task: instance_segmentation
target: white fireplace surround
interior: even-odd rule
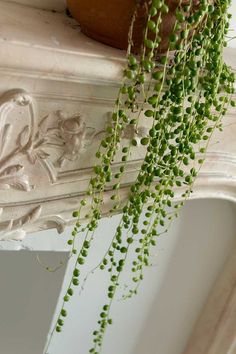
[[[96,42],[81,34],[77,23],[66,16],[64,9],[64,1],[28,1],[24,0],[17,3],[33,4],[35,8],[7,1],[0,1],[0,43],[1,47],[0,56],[0,142],[1,146],[0,165],[0,188],[1,192],[0,209],[0,239],[23,239],[26,233],[55,227],[60,233],[71,220],[71,213],[77,207],[86,187],[94,161],[94,152],[108,122],[121,77],[125,58],[125,53]],[[224,121],[225,128],[223,133],[216,133],[210,147],[205,164],[196,183],[192,198],[210,198],[214,197],[232,200],[236,198],[235,178],[236,174],[236,140],[235,110],[231,109]],[[122,198],[126,199],[128,187],[134,178],[144,152],[141,147],[134,152],[122,185]],[[226,60],[236,68],[236,49],[228,48],[225,53]],[[109,208],[109,187],[105,196],[104,215]],[[144,119],[140,134],[148,128]],[[119,168],[119,155],[113,167]],[[48,10],[38,9],[39,4],[43,9],[45,2]],[[50,11],[56,3],[55,9],[62,12]]]
[[[60,234],[72,221],[72,211],[76,209],[85,192],[95,160],[94,154],[110,118],[120,81],[125,60],[125,53],[93,41],[82,34],[77,23],[65,14],[66,4],[64,0],[0,0],[0,196],[0,249],[7,249],[8,245],[7,240],[25,241],[25,248],[39,249],[39,238],[30,235],[28,241],[26,234],[55,228]],[[234,254],[229,259],[221,275],[208,299],[186,348],[185,354],[236,354],[236,289],[236,258]],[[195,185],[191,199],[207,199],[215,198],[236,202],[236,109],[231,108],[224,120],[224,129],[222,133],[216,132],[210,145],[206,160]],[[130,183],[134,180],[145,151],[141,147],[134,151],[122,184],[121,197],[126,200]],[[225,60],[236,69],[236,39],[229,41],[229,47],[225,52]],[[139,132],[125,132],[124,139],[135,133],[138,139],[149,128],[144,118]],[[232,3],[232,38],[236,33],[236,1]],[[110,207],[109,203],[111,191],[107,187],[103,212],[104,217]],[[8,249],[21,249],[24,242],[12,242]],[[114,164],[114,170],[119,168],[120,160],[118,156]],[[56,241],[57,247],[52,247],[53,251],[64,248],[57,245],[62,241]],[[175,197],[180,199],[181,189]]]

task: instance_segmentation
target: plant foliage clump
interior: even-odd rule
[[[93,344],[89,352],[95,354],[101,353],[106,328],[112,323],[111,314],[112,306],[129,253],[135,254],[131,270],[131,285],[125,297],[130,297],[137,292],[143,277],[143,269],[150,264],[150,249],[154,246],[159,235],[167,232],[171,223],[191,193],[194,182],[205,159],[205,154],[213,133],[217,129],[222,129],[222,119],[230,105],[235,106],[233,99],[235,78],[233,72],[223,61],[223,50],[227,44],[225,39],[229,29],[230,14],[227,13],[231,0],[217,0],[213,3],[207,0],[200,0],[197,8],[193,6],[192,1],[188,3],[180,1],[175,13],[176,21],[169,39],[169,47],[166,53],[157,57],[156,53],[161,41],[160,30],[163,16],[169,11],[167,1],[163,0],[146,1],[148,14],[141,53],[136,56],[132,54],[132,31],[135,18],[134,14],[129,34],[129,44],[127,56],[127,64],[112,116],[112,122],[107,129],[106,137],[102,140],[96,153],[97,163],[94,167],[94,173],[89,183],[86,197],[81,201],[80,208],[73,213],[75,225],[68,243],[71,247],[71,254],[75,259],[75,266],[54,331],[61,332],[66,315],[66,304],[73,295],[75,287],[80,284],[80,269],[86,261],[100,218],[105,188],[109,184],[113,191],[111,198],[113,205],[111,211],[122,209],[121,219],[108,249],[97,268],[108,271],[110,275],[110,283],[107,289],[107,301],[101,310],[97,328],[93,333]],[[138,131],[141,116],[150,121],[150,131],[139,141],[146,150],[146,154],[135,181],[131,184],[129,197],[125,205],[120,205],[120,186],[133,149],[137,148],[139,142],[134,136],[126,145],[122,145],[122,136],[126,128],[132,126],[133,131]],[[115,174],[112,169],[112,164],[116,155],[121,150],[122,162]],[[75,247],[75,239],[81,231],[85,235],[82,247],[78,251]],[[90,206],[85,223],[81,223],[81,215],[88,202]],[[182,201],[173,203],[177,189],[181,190]],[[145,220],[139,218],[145,212]]]

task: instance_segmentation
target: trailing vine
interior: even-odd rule
[[[111,312],[116,293],[120,285],[120,279],[130,253],[135,255],[131,269],[131,285],[127,288],[124,298],[137,294],[143,275],[144,268],[150,265],[150,249],[155,245],[160,234],[166,233],[192,191],[193,186],[204,160],[207,149],[213,133],[217,129],[222,130],[222,119],[226,113],[229,105],[235,106],[232,96],[234,92],[234,72],[223,62],[223,49],[227,44],[225,39],[228,32],[230,15],[228,11],[231,0],[200,0],[197,8],[194,1],[180,0],[175,13],[176,21],[169,39],[169,47],[165,55],[156,56],[161,41],[160,28],[164,16],[169,10],[170,1],[164,0],[145,1],[147,12],[147,22],[144,31],[143,47],[139,55],[132,54],[132,44],[133,26],[139,7],[143,5],[143,1],[137,1],[128,37],[129,43],[127,54],[127,64],[112,116],[112,122],[107,128],[106,137],[102,140],[96,153],[97,163],[89,183],[86,197],[81,201],[79,209],[73,213],[75,225],[68,243],[71,247],[71,255],[75,260],[72,277],[65,294],[63,304],[48,343],[47,350],[54,332],[61,332],[67,315],[66,304],[73,296],[74,288],[80,285],[80,268],[85,262],[100,219],[105,189],[109,186],[113,191],[111,198],[113,204],[110,211],[121,210],[121,219],[107,251],[95,269],[107,270],[110,275],[110,283],[107,289],[107,301],[101,310],[97,328],[93,333],[93,344],[89,352],[95,354],[101,353],[107,326],[112,323]],[[127,165],[133,150],[138,147],[138,142],[134,135],[126,146],[122,145],[122,138],[127,127],[137,132],[142,116],[149,120],[150,128],[147,135],[142,137],[140,143],[147,151],[135,181],[131,185],[128,200],[125,205],[121,205],[119,191]],[[119,171],[113,172],[112,165],[118,152],[122,153]],[[81,249],[77,250],[75,246],[76,237],[81,233],[85,235]],[[81,222],[82,213],[86,204],[90,206],[85,223]],[[181,190],[181,201],[173,203],[177,189]],[[144,212],[145,220],[140,221]]]

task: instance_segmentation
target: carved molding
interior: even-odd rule
[[[3,198],[8,191],[7,197],[11,197],[8,202],[0,203],[3,221],[0,220],[0,240],[13,239],[23,239],[27,231],[56,227],[58,232],[62,232],[71,217],[71,212],[79,201],[81,192],[77,192],[77,202],[73,201],[74,193],[64,193],[65,182],[69,183],[70,176],[73,175],[73,179],[77,181],[77,177],[84,179],[85,173],[89,179],[93,162],[86,168],[79,168],[80,162],[83,158],[83,154],[92,148],[91,157],[94,153],[93,144],[99,143],[111,118],[112,113],[108,111],[101,115],[96,127],[89,127],[80,113],[66,115],[62,110],[55,110],[41,117],[38,113],[38,108],[34,98],[23,89],[15,89],[6,92],[0,98],[0,192]],[[128,139],[133,136],[139,139],[146,134],[147,128],[141,127],[136,131],[132,129],[127,129],[124,134],[123,139]],[[60,184],[61,179],[62,188],[55,196],[49,197],[44,190],[55,184]],[[48,214],[48,209],[59,200],[61,208],[58,214]],[[31,193],[31,200],[24,202],[23,194],[15,195],[14,190],[24,193]],[[137,170],[137,160],[131,163],[131,170]],[[63,204],[68,214],[66,218],[60,215],[64,213]],[[64,200],[72,199],[68,206]],[[42,198],[35,197],[33,193],[38,193]],[[45,216],[41,215],[42,209],[46,205],[44,212]],[[118,168],[120,163],[116,163],[113,168]],[[15,216],[14,211],[17,207],[19,209]],[[45,181],[38,185],[35,181]]]
[[[58,14],[29,7],[21,6],[15,2],[3,1],[0,14],[1,34],[0,70],[1,74],[0,91],[0,138],[0,238],[23,238],[27,232],[56,227],[59,233],[72,221],[71,213],[78,205],[86,189],[95,160],[94,154],[106,128],[121,79],[125,60],[124,53],[98,43],[85,37],[78,32],[73,21],[65,18],[64,14]],[[235,119],[236,113],[233,109],[225,118],[227,126],[222,134],[216,137],[207,155],[207,159],[197,180],[192,198],[222,198],[236,201],[236,145],[235,140],[236,130]],[[132,157],[121,185],[121,200],[126,200],[130,185],[136,176],[146,149],[138,145],[132,152]],[[124,132],[123,140],[134,136],[138,141],[147,131],[149,123],[144,119],[136,132],[130,128]],[[232,66],[236,67],[234,48],[225,51],[225,58]],[[107,214],[109,208],[111,189],[106,189],[103,215]],[[113,166],[114,170],[119,169],[119,155]],[[178,190],[176,198],[180,198],[181,190]],[[25,89],[14,89],[19,86]],[[27,0],[19,0],[23,2],[31,2]]]
[[[99,139],[100,133],[104,133],[104,128],[100,131],[95,132],[94,128],[87,127],[80,113],[70,117],[65,117],[62,111],[51,112],[41,119],[37,116],[37,108],[33,98],[25,91],[20,89],[9,91],[0,97],[0,189],[6,189],[13,188],[26,191],[30,191],[34,186],[30,185],[29,176],[25,171],[25,167],[21,164],[12,164],[12,159],[19,155],[25,155],[30,163],[35,165],[38,160],[44,167],[49,176],[52,183],[57,180],[57,172],[63,165],[66,160],[73,161],[79,158],[81,154],[88,145]],[[18,124],[9,123],[7,119],[16,105],[28,107],[28,112],[23,116],[24,125],[20,129],[15,138],[15,144],[9,148],[9,143],[14,137],[13,131],[18,128]],[[57,149],[59,156],[53,162],[52,155]]]
[[[32,98],[23,90],[13,90],[6,93],[0,97],[0,189],[8,189],[13,188],[26,191],[30,191],[32,187],[30,184],[28,175],[25,173],[23,164],[16,164],[12,163],[12,158],[21,153],[27,153],[30,148],[31,148],[35,133],[37,123],[35,119],[33,104]],[[12,133],[14,126],[14,122],[9,123],[7,119],[15,105],[22,106],[29,106],[29,118],[28,122],[21,130],[18,134],[14,146],[9,149],[8,148],[9,143],[12,138]]]
[[[22,164],[15,164],[11,161],[20,155],[24,155],[33,166],[39,161],[49,176],[51,183],[57,182],[60,177],[61,169],[64,165],[66,161],[74,161],[81,158],[81,155],[93,144],[100,141],[105,132],[106,126],[110,123],[112,112],[107,112],[103,118],[103,125],[98,129],[87,126],[84,119],[80,113],[68,116],[60,110],[50,112],[45,116],[41,118],[39,117],[36,103],[32,96],[22,89],[16,89],[7,92],[0,97],[0,189],[8,189],[12,188],[24,191],[29,191],[36,186],[30,184],[30,179],[22,160]],[[148,128],[141,125],[136,131],[131,125],[124,133],[123,139],[129,139],[135,136],[138,141],[147,134]],[[26,107],[28,110],[21,119],[24,123],[20,128],[20,124],[13,122],[9,123],[8,119],[16,106]],[[16,144],[12,144],[13,139]],[[15,133],[16,129],[20,131]],[[11,146],[8,146],[11,141]]]
[[[76,108],[76,113],[70,107],[74,101],[67,103],[66,111],[62,103],[58,110],[58,103],[51,98],[46,106],[46,98],[42,98],[39,107],[32,95],[21,89],[14,89],[3,94],[0,98],[0,230],[0,240],[11,239],[23,239],[27,232],[37,231],[42,229],[55,228],[60,232],[73,221],[71,215],[73,210],[76,209],[86,189],[92,167],[95,162],[94,154],[100,141],[111,118],[110,106],[98,105],[96,100],[89,105],[87,100],[84,107],[82,100]],[[236,128],[234,124],[235,110],[228,113],[229,125],[213,143],[196,183],[191,198],[221,198],[236,201],[236,146],[233,132]],[[143,147],[138,144],[128,165],[127,172],[122,182],[121,195],[121,200],[125,201],[129,192],[129,187],[137,174],[144,152]],[[149,129],[145,118],[138,129],[129,128],[124,132],[123,141],[135,137],[138,141],[146,134]],[[106,215],[110,207],[110,199],[111,190],[108,186],[105,196],[103,215]],[[120,163],[118,158],[113,165],[113,170],[119,169]],[[176,199],[180,199],[182,191],[177,189]],[[96,120],[92,118],[96,111]]]
[[[22,216],[16,219],[12,219],[6,222],[4,222],[0,223],[0,241],[11,240],[17,240],[19,241],[24,239],[26,235],[26,229],[25,229],[27,225],[32,224],[39,219],[42,209],[41,205],[29,211],[29,212]]]

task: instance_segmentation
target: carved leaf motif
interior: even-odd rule
[[[27,156],[31,164],[35,164],[37,159],[37,155],[35,151],[31,149],[30,149],[26,151]]]
[[[22,228],[26,225],[34,222],[39,218],[41,214],[42,208],[41,206],[37,206],[26,214],[19,218],[14,220],[11,220],[0,223],[0,240],[22,240],[26,235],[26,231]]]
[[[29,219],[28,217],[28,221],[34,222],[35,221],[39,218],[40,215],[42,210],[42,206],[38,206],[34,208],[28,215]]]
[[[21,173],[22,170],[23,172],[23,166],[19,164],[15,165],[9,166],[3,170],[0,174],[0,177],[3,176],[15,174],[17,174]]]
[[[29,125],[26,125],[22,130],[18,137],[18,144],[21,146],[19,147],[23,147],[28,143],[30,135],[30,130]]]
[[[59,234],[63,233],[65,229],[66,225],[66,223],[64,219],[62,217],[58,216],[54,216],[50,217],[50,220],[46,221],[47,227],[48,228],[56,228]]]
[[[27,175],[23,174],[23,170],[24,170],[23,166],[19,164],[15,164],[17,165],[12,165],[5,168],[0,174],[0,189],[5,190],[12,188],[19,190],[28,191],[32,190],[31,189]]]
[[[41,206],[37,206],[31,211],[29,213],[14,221],[13,222],[12,228],[18,228],[30,223],[32,223],[38,219],[41,213],[42,209],[42,207]]]
[[[48,115],[44,117],[39,124],[39,132],[43,133],[41,134],[43,135],[47,133],[48,127],[48,118],[51,116],[49,115]]]
[[[82,141],[82,148],[84,149],[90,146],[92,142],[93,138],[95,138],[96,135],[96,139],[98,134],[99,136],[99,134],[98,132],[95,136],[95,130],[96,132],[95,128],[89,127],[87,127],[85,131],[85,134],[84,141]]]
[[[21,127],[19,132],[15,132],[13,135],[17,134],[17,138],[12,140],[12,149],[8,152],[7,156],[1,157],[1,153],[11,136],[12,124],[6,124],[1,128],[0,141],[0,165],[6,166],[17,160],[20,154],[20,160],[27,158],[32,165],[41,160],[42,161],[50,158],[57,161],[43,161],[42,166],[47,169],[50,179],[56,181],[56,175],[55,166],[61,166],[65,160],[74,161],[81,153],[104,133],[104,127],[96,134],[95,128],[87,127],[80,113],[69,116],[64,115],[62,111],[54,111],[46,115],[38,123],[38,118],[35,110],[33,98],[23,90],[11,90],[1,97],[1,102],[7,106],[9,102],[9,108],[8,113],[13,110],[15,105],[29,106],[27,118]],[[19,190],[29,191],[33,188],[29,183],[29,177],[23,171],[22,166],[16,164],[6,168],[0,172],[0,189],[8,189],[13,188]],[[29,173],[31,174],[31,168]]]
[[[12,218],[8,223],[6,227],[7,232],[8,231],[12,230],[13,222]]]
[[[60,129],[58,128],[60,124],[62,117],[61,118],[61,113],[57,112],[52,112],[54,113],[50,113],[44,117],[41,121],[38,126],[38,134],[37,138],[43,138],[47,140],[51,137],[53,138],[55,137],[61,139],[60,134]],[[56,122],[56,126],[55,124]]]
[[[37,156],[41,159],[45,159],[50,156],[50,155],[43,150],[37,150]]]
[[[90,127],[86,127],[86,131],[84,132],[86,132],[85,137],[85,139],[89,139],[88,140],[93,138],[95,134],[95,130],[96,132],[95,128]]]
[[[65,142],[59,134],[55,133],[53,134],[48,134],[46,138],[45,139],[45,144],[48,146],[53,146],[61,148],[65,145]]]
[[[25,238],[26,234],[26,232],[24,230],[20,229],[19,230],[5,231],[0,232],[0,241],[6,241],[10,240],[21,241]]]
[[[10,137],[11,132],[12,128],[12,125],[10,124],[5,124],[4,128],[3,129],[2,138],[1,136],[0,150],[0,154],[1,156],[7,143]]]
[[[0,190],[6,190],[12,188],[18,190],[26,191],[30,191],[32,188],[32,187],[29,182],[28,176],[23,174],[21,175],[14,174],[16,175],[11,175],[1,176],[0,179]]]
[[[27,152],[27,156],[30,162],[30,163],[35,164],[38,158],[39,159],[45,159],[49,157],[51,155],[47,153],[44,150],[40,149],[36,150],[30,149]]]

